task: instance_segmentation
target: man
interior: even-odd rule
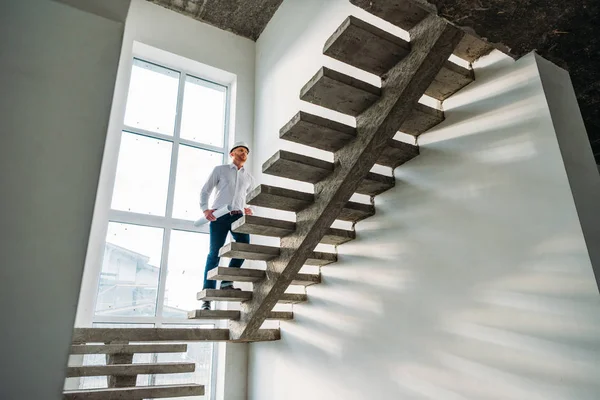
[[[215,289],[217,283],[213,280],[207,280],[207,275],[209,271],[217,267],[220,259],[219,250],[224,244],[229,231],[236,242],[249,243],[249,234],[231,232],[232,223],[245,215],[252,215],[252,210],[246,206],[246,198],[248,194],[254,187],[254,179],[244,166],[247,160],[249,152],[249,146],[244,142],[236,142],[229,152],[233,163],[215,167],[201,190],[200,201],[200,206],[206,218],[210,223],[210,248],[205,267],[203,289]],[[223,206],[229,206],[230,213],[217,218],[212,213]],[[245,260],[242,259],[230,259],[229,268],[240,268]],[[231,281],[222,281],[220,286],[221,290],[242,290],[234,288]],[[216,189],[216,195],[210,210],[208,206],[209,198],[214,189]],[[210,301],[203,301],[202,310],[210,310]]]

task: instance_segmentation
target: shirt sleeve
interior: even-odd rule
[[[208,204],[209,198],[212,192],[218,183],[219,181],[219,173],[217,168],[214,168],[206,182],[203,186],[200,193],[200,206],[202,213],[208,209]]]

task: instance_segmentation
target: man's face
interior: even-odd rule
[[[239,164],[243,165],[246,161],[248,157],[248,151],[246,148],[242,147],[236,147],[230,154],[233,160]]]

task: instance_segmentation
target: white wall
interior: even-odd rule
[[[163,64],[195,71],[200,75],[231,86],[232,102],[229,125],[230,129],[229,141],[242,140],[253,143],[255,42],[216,28],[143,0],[133,0],[126,23],[111,116],[94,215],[76,324],[78,326],[89,326],[92,321],[108,221],[108,213],[112,196],[112,183],[116,170],[116,163],[129,83],[132,60],[134,55]],[[214,349],[221,354],[219,367],[220,384],[217,388],[217,397],[232,400],[245,398],[246,389],[247,346],[228,346],[219,343]],[[199,268],[203,268],[205,260],[197,260]],[[198,292],[201,288],[202,282],[198,282]],[[252,158],[248,164],[252,168]],[[188,294],[195,298],[196,293]],[[227,385],[222,384],[226,378]]]
[[[124,24],[59,3],[46,0],[0,2],[0,117],[2,143],[0,147],[1,226],[4,234],[0,243],[0,303],[2,307],[2,326],[0,330],[1,370],[0,398],[4,400],[21,399],[60,399],[64,380],[64,374],[73,327],[109,115]]]
[[[542,400],[592,400],[600,397],[600,299],[534,54],[515,62],[496,52],[475,64],[476,81],[444,104],[447,121],[420,138],[421,156],[396,169],[397,187],[375,198],[377,215],[357,224],[357,240],[339,247],[340,262],[322,269],[323,283],[308,288],[309,303],[294,307],[295,321],[281,323],[282,341],[250,345],[248,399],[272,400],[329,399]],[[297,100],[299,89],[322,63],[322,45],[342,20],[354,10],[343,1],[285,1],[257,43],[256,141],[265,158],[289,144],[277,140],[279,128],[303,105]],[[586,135],[581,130],[573,130],[572,135]]]

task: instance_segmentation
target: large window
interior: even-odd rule
[[[229,99],[227,87],[201,78],[185,71],[169,68],[135,58],[133,63],[119,150],[106,238],[93,319],[96,326],[120,326],[124,324],[161,327],[172,326],[190,326],[207,327],[187,320],[187,312],[200,306],[195,294],[201,290],[204,264],[208,250],[207,227],[194,228],[193,221],[201,216],[199,205],[199,192],[212,168],[224,162],[229,141],[227,124]],[[199,344],[189,347],[188,355],[200,366],[193,378],[208,386],[212,359],[212,344]],[[162,382],[166,377],[143,377],[145,383]],[[88,380],[86,384],[104,384],[99,380]],[[162,355],[153,357],[162,360]]]

